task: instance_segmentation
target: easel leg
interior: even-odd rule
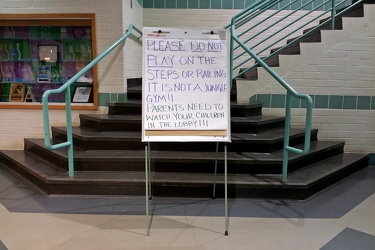
[[[217,170],[218,154],[218,148],[219,142],[216,142],[216,156],[215,163],[214,178],[213,193],[213,199],[217,198],[216,197],[216,182]]]
[[[149,159],[149,154],[148,149],[149,143],[146,143],[145,146],[145,173],[146,195],[145,193],[146,201],[146,217],[147,221],[146,230],[146,235],[149,236],[150,231],[150,227],[149,208]]]
[[[151,160],[150,155],[151,153],[150,142],[148,142],[148,169],[149,183],[148,188],[149,186],[149,195],[148,197],[150,201],[152,198],[152,192],[151,188],[152,190],[151,179]]]
[[[227,187],[227,144],[226,142],[224,146],[225,160],[225,171],[224,175],[225,183],[225,236],[229,235],[228,234],[228,227],[229,223],[228,218],[228,203],[227,196],[228,198]]]

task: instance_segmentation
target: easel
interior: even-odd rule
[[[146,215],[147,219],[146,234],[148,237],[150,233],[151,222],[149,212],[149,202],[152,198],[151,191],[151,180],[150,176],[151,172],[150,167],[151,163],[150,152],[151,152],[150,145],[150,141],[145,144],[145,174],[146,192],[145,196],[146,204]],[[229,219],[228,217],[227,184],[227,144],[225,141],[224,146],[224,176],[225,208],[225,231],[224,236],[228,236]],[[216,142],[216,150],[215,167],[214,176],[213,195],[213,199],[215,199],[216,193],[216,182],[217,170],[218,154],[219,142]]]
[[[142,140],[145,144],[146,205],[147,227],[147,236],[150,232],[149,201],[151,197],[151,172],[150,142],[216,142],[215,179],[213,185],[213,198],[215,198],[218,154],[218,142],[224,142],[225,178],[225,235],[228,235],[227,182],[227,142],[231,142],[230,123],[230,88],[231,84],[229,58],[229,30],[167,28],[143,27],[143,35],[143,61],[142,71],[144,76],[142,82]]]

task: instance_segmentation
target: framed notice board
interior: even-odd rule
[[[143,28],[143,72],[142,95],[142,141],[146,142],[159,141],[203,141],[230,142],[230,91],[229,56],[229,33],[225,30],[213,30],[169,28]]]

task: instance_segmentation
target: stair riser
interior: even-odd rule
[[[85,150],[144,150],[146,144],[142,142],[140,137],[139,140],[118,140],[114,139],[106,141],[99,141],[91,140],[87,141],[74,137],[74,144],[75,146]],[[283,140],[275,141],[271,143],[265,142],[246,142],[237,141],[234,139],[227,147],[228,152],[249,152],[270,153],[278,151],[283,148]],[[161,142],[163,143],[153,142],[151,144],[152,150],[163,151],[185,151],[206,152],[208,151],[215,152],[216,148],[216,143],[212,142],[191,143],[185,142],[181,143],[177,142]],[[290,146],[292,146],[304,143],[304,135],[299,135],[290,139]],[[64,133],[53,132],[53,138],[60,141],[66,141],[66,134]],[[311,140],[313,141],[317,139],[317,132],[311,134]],[[223,146],[220,142],[219,152],[223,152]]]
[[[258,134],[265,131],[272,129],[274,129],[283,128],[285,124],[284,125],[284,121],[281,121],[277,122],[257,125],[238,123],[231,123],[231,129],[232,133],[243,133]]]
[[[152,170],[156,172],[173,172],[196,173],[213,173],[214,170],[215,158],[208,159],[178,158],[173,158],[172,155],[169,159],[151,157],[151,162]],[[144,171],[145,165],[144,158],[116,158],[116,157],[97,159],[83,159],[76,157],[74,162],[76,171]],[[248,161],[228,159],[228,173],[264,174],[281,174],[282,166],[282,160],[266,161],[253,161],[249,159]],[[316,163],[324,158],[328,158],[343,151],[343,145],[328,149],[322,150],[314,154],[310,154],[305,156],[296,163],[291,162],[289,166],[289,172],[296,171],[308,165]],[[53,152],[49,155],[47,155],[43,152],[40,153],[36,152],[35,147],[28,147],[34,149],[31,152],[38,155],[44,159],[54,163],[67,170],[67,161],[64,166],[62,161],[56,162],[53,156]],[[219,160],[217,173],[223,173],[224,171],[222,160]]]
[[[250,108],[238,107],[240,108],[231,108],[231,116],[234,117],[245,117],[261,115],[262,113],[262,107]]]
[[[103,122],[99,121],[95,121],[82,118],[80,120],[81,125],[79,126],[102,131],[141,131],[142,129],[141,120],[127,121],[120,122],[118,121],[113,122],[109,121]],[[256,124],[248,122],[249,123],[243,122],[231,122],[231,129],[232,133],[247,133],[256,134],[269,129],[284,128],[284,121],[276,121],[272,123],[262,124]]]
[[[299,44],[295,45],[292,45],[285,48],[281,50],[278,54],[284,54],[282,55],[289,54],[291,55],[300,54],[300,48]],[[271,50],[271,54],[273,53],[278,49],[273,49],[275,50]]]
[[[127,94],[128,101],[129,100],[141,100],[142,98],[142,91],[133,91],[135,92],[131,91],[130,93],[130,90]]]
[[[237,96],[236,89],[235,91],[231,91],[230,96],[230,102],[237,102]]]
[[[82,118],[80,118],[80,126],[100,131],[141,131],[142,127],[141,126],[141,121],[133,121],[113,122],[105,122],[89,120]]]
[[[274,55],[269,58],[263,61],[269,66],[272,67],[279,67],[279,59],[278,55]]]
[[[258,75],[257,68],[255,67],[242,74],[241,77],[242,78],[244,78],[248,80],[256,80],[258,79]]]
[[[83,195],[141,195],[145,195],[145,182],[139,183],[130,183],[117,185],[113,183],[104,184],[100,182],[96,183],[90,184],[87,183],[83,184],[79,183],[75,185],[71,183],[67,184],[63,184],[49,185],[47,188],[47,192],[51,194],[60,194]]]
[[[315,31],[317,32],[312,32],[312,34],[310,34],[300,39],[298,43],[306,43],[321,42],[321,32],[319,31]],[[291,43],[292,41],[296,39],[297,38],[293,38],[288,40],[287,39],[287,43]]]
[[[137,106],[131,105],[127,106],[125,105],[123,106],[109,106],[108,114],[111,115],[138,115],[142,113],[142,107],[141,105]]]

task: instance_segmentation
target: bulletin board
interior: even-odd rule
[[[230,142],[230,93],[229,54],[229,35],[227,30],[164,28],[143,28],[143,53],[142,112],[142,141],[146,142],[161,141],[205,141]]]

